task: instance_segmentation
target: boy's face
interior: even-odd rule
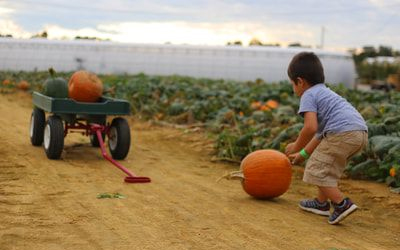
[[[306,89],[305,83],[303,79],[301,78],[297,78],[297,84],[294,80],[290,80],[291,84],[292,84],[293,90],[296,95],[300,97],[304,92]]]

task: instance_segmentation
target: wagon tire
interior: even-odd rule
[[[64,128],[63,123],[60,117],[53,115],[48,118],[44,131],[44,141],[43,145],[47,156],[50,159],[59,159],[61,155],[64,145]]]
[[[119,160],[124,159],[127,155],[129,151],[130,145],[130,130],[128,122],[123,118],[118,117],[113,119],[108,133],[108,146],[113,159],[117,159]]]
[[[30,138],[32,145],[37,146],[41,146],[43,142],[44,131],[45,125],[45,112],[39,108],[35,107],[32,112],[31,116],[30,127]]]

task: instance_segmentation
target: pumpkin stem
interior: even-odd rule
[[[50,74],[50,76],[54,78],[56,76],[56,72],[53,67],[50,67],[48,70]]]
[[[102,93],[103,95],[109,93],[113,95],[115,94],[115,86],[114,86],[110,88],[104,88],[103,92]]]
[[[218,182],[223,179],[232,180],[242,180],[244,179],[244,175],[242,171],[241,170],[239,171],[234,171],[226,174],[220,177],[217,181]]]

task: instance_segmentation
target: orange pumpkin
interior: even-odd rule
[[[259,101],[255,101],[251,103],[251,108],[254,109],[259,109],[262,105],[263,104]]]
[[[68,93],[69,97],[77,101],[84,102],[95,102],[102,96],[103,90],[103,85],[101,80],[93,73],[86,71],[82,70],[74,73],[71,77],[68,84]]]
[[[6,86],[9,85],[13,84],[12,83],[9,79],[4,79],[6,80],[3,80],[2,84]]]
[[[264,199],[277,197],[285,193],[289,188],[291,181],[291,163],[284,153],[274,150],[265,149],[255,151],[247,155],[242,161],[240,166],[243,173],[242,185],[245,192],[254,197]]]
[[[268,100],[265,105],[271,108],[271,109],[275,109],[279,106],[279,102],[278,102],[274,100]]]
[[[21,90],[26,91],[30,88],[30,85],[27,81],[23,80],[21,81],[17,84],[17,88]]]
[[[261,112],[262,111],[269,111],[272,109],[266,104],[260,107]]]

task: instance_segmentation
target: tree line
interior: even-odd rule
[[[366,60],[368,58],[374,58],[382,56],[387,57],[400,57],[400,51],[395,50],[388,46],[383,46],[381,45],[376,48],[372,46],[365,46],[358,52],[355,50],[350,50],[351,54],[352,53],[358,75],[359,78],[362,83],[371,84],[378,82],[382,82],[387,83],[390,77],[398,80],[400,75],[400,60],[394,63],[384,62],[379,62],[367,63]],[[400,84],[400,82],[397,82],[393,84]]]

